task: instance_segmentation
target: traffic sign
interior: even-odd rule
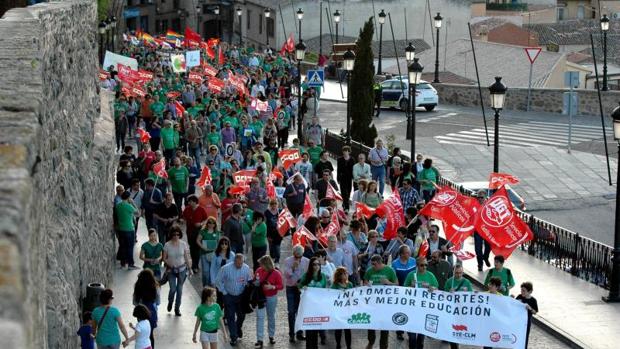
[[[524,48],[525,51],[531,64],[533,64],[539,55],[542,49],[541,47],[528,47]]]
[[[311,87],[316,87],[323,86],[324,82],[324,71],[322,70],[308,70],[307,72],[308,82],[308,86]]]

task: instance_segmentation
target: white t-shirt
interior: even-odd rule
[[[151,347],[150,336],[151,328],[150,324],[148,320],[142,320],[137,323],[135,327],[136,334],[135,347],[137,349],[143,349]]]
[[[354,273],[353,266],[353,256],[358,254],[359,252],[355,245],[348,239],[344,242],[338,242],[337,246],[344,252],[343,264],[347,269],[350,275]]]

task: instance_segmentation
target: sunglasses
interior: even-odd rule
[[[226,246],[230,244],[227,242],[222,242],[221,245],[225,245]]]
[[[426,267],[429,265],[427,264],[420,264],[419,267]]]
[[[215,222],[207,222],[207,224],[215,224]]]
[[[313,263],[313,266],[320,266],[320,264],[318,263]]]

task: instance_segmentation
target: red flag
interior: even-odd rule
[[[283,44],[280,51],[280,55],[284,55],[286,52],[291,53],[295,50],[295,45],[293,37],[293,33],[291,33],[288,38]]]
[[[208,184],[210,184],[212,180],[211,175],[210,169],[208,166],[204,166],[202,169],[200,178],[196,181],[196,186],[203,188]]]
[[[175,104],[175,108],[177,116],[178,117],[182,116],[186,110],[183,106],[181,102],[177,101],[175,101],[174,104]]]
[[[194,73],[189,73],[188,76],[188,81],[199,84],[203,83],[202,82],[202,77],[200,74]]]
[[[176,91],[172,91],[167,93],[166,92],[166,97],[169,98],[176,98],[180,96],[181,94],[180,92]]]
[[[339,201],[343,201],[343,199],[339,192],[335,190],[335,189],[329,181],[327,182],[328,186],[326,192],[326,198],[334,199]]]
[[[459,260],[463,261],[475,258],[476,257],[474,253],[456,248],[454,245],[447,250],[453,253]]]
[[[246,87],[245,86],[242,80],[237,77],[237,76],[230,74],[228,80],[231,85],[235,87],[240,94],[243,95],[245,92]]]
[[[327,246],[327,238],[330,236],[337,236],[340,231],[341,227],[339,222],[338,220],[337,211],[333,213],[331,222],[328,225],[318,237],[319,241],[325,246]]]
[[[420,214],[443,221],[444,225],[444,232],[448,241],[452,242],[455,246],[460,247],[461,243],[469,236],[473,234],[474,228],[472,220],[476,213],[480,209],[480,205],[475,197],[469,197],[461,194],[447,185],[439,189],[431,201],[429,201],[419,213]]]
[[[519,179],[516,177],[512,175],[505,173],[496,173],[494,172],[490,174],[489,179],[489,189],[497,189],[506,184],[514,185],[519,183]]]
[[[289,230],[295,228],[297,225],[297,221],[288,209],[289,208],[284,208],[278,216],[278,220],[277,224],[278,232],[283,238]]]
[[[326,56],[324,55],[320,55],[318,61],[318,65],[322,67],[322,66],[326,66],[324,65],[326,64],[328,60]]]
[[[401,200],[395,190],[385,201],[378,206],[375,212],[381,217],[387,217],[387,221],[385,229],[383,235],[384,239],[389,240],[397,236],[397,229],[402,226],[405,226],[404,211]]]
[[[204,73],[205,75],[214,77],[217,75],[218,71],[217,69],[206,63],[203,63],[203,67]]]
[[[308,194],[306,194],[304,203],[302,215],[306,220],[310,217],[314,215],[314,211],[312,203]]]
[[[99,78],[101,81],[109,79],[110,75],[110,73],[102,69],[100,69],[99,72]]]
[[[418,257],[426,257],[426,256],[428,253],[430,247],[427,239],[425,239],[421,245],[418,252]]]
[[[491,244],[493,250],[501,249],[500,253],[506,258],[510,255],[515,248],[521,244],[533,239],[533,234],[529,226],[518,217],[515,213],[505,187],[502,186],[495,192],[493,196],[486,201],[484,205],[476,214],[474,218],[474,226],[476,230],[485,240]]]
[[[202,40],[201,36],[190,28],[186,26],[185,33],[185,38],[186,46],[190,46],[190,45],[194,46],[198,46]]]
[[[233,179],[236,184],[249,184],[251,181],[256,175],[256,170],[243,170],[233,173]]]
[[[166,166],[165,159],[163,158],[153,166],[153,172],[159,177],[168,179],[168,174],[166,170]]]
[[[213,77],[209,79],[208,84],[208,88],[213,92],[218,93],[223,91],[225,84],[223,80]]]
[[[144,82],[148,82],[153,80],[154,76],[155,75],[151,72],[141,69],[139,69],[137,73],[139,80]]]
[[[206,49],[206,53],[210,60],[211,58],[211,60],[215,59],[215,52],[212,47],[208,46]]]
[[[306,245],[308,241],[316,241],[317,239],[306,227],[302,225],[300,229],[293,234],[292,239],[292,246],[299,245],[305,246]]]
[[[139,86],[134,84],[131,88],[131,92],[134,96],[139,97],[145,97],[146,95],[146,91]]]
[[[369,219],[375,213],[375,209],[373,208],[368,207],[368,206],[361,202],[356,202],[355,204],[356,210],[356,214],[358,218],[358,219],[362,217]]]
[[[119,63],[118,65],[117,63],[118,71],[118,79],[130,85],[136,83],[139,79],[139,77],[138,72],[130,68],[130,67]]]
[[[275,186],[273,185],[272,181],[268,181],[266,184],[266,190],[268,198],[272,199],[276,199],[277,197]]]
[[[232,194],[240,195],[248,193],[250,189],[249,186],[243,185],[233,185],[229,187],[228,191]]]
[[[220,39],[218,38],[209,38],[207,41],[207,46],[209,47],[213,47],[219,45],[220,41]]]
[[[141,143],[148,143],[151,137],[149,133],[143,129],[141,128],[137,128],[137,132],[140,138]]]
[[[302,160],[298,149],[283,149],[278,152],[278,156],[280,159],[284,168],[287,170],[296,163]]]
[[[221,66],[225,64],[225,58],[223,53],[222,50],[221,46],[219,47],[218,48],[218,64]]]

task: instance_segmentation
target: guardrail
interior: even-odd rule
[[[555,267],[582,279],[608,289],[610,280],[612,265],[612,247],[579,235],[579,234],[538,218],[531,214],[517,210],[518,214],[529,226],[534,234],[534,239],[520,246],[521,250],[536,258],[544,261]],[[345,137],[326,130],[325,135],[325,149],[335,157],[341,155],[341,149],[345,142]],[[473,192],[454,182],[442,176],[438,181],[438,185],[446,185],[458,190],[462,194],[472,196]],[[359,153],[367,154],[371,148],[357,142],[351,141],[352,155],[355,159]]]

